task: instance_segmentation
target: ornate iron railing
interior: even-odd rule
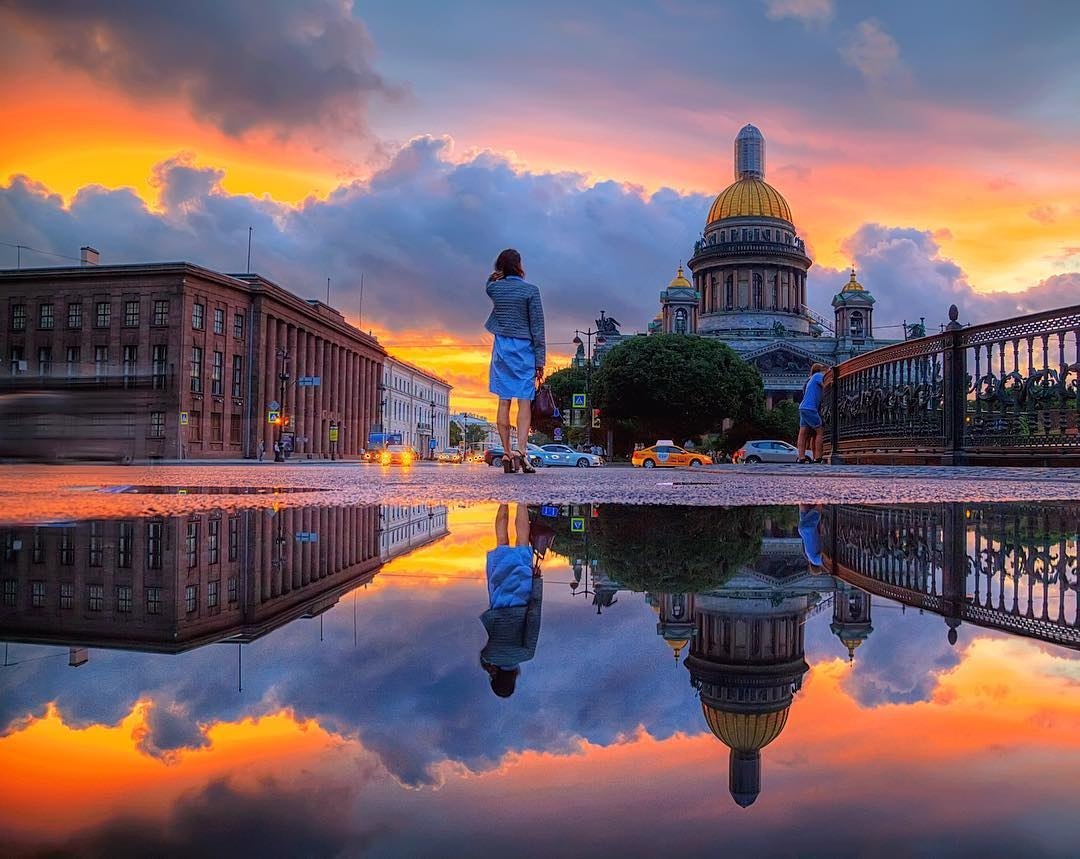
[[[955,305],[950,308],[950,323],[944,332],[872,351],[840,363],[827,374],[822,407],[826,446],[832,462],[1001,463],[1080,464],[1080,305],[977,326],[960,326]]]
[[[928,506],[875,507],[837,504],[823,516],[825,568],[834,575],[868,592],[944,616],[950,628],[950,641],[957,638],[953,631],[963,621],[1080,650],[1080,503],[998,504],[947,503]]]

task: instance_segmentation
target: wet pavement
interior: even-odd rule
[[[408,474],[326,468],[296,476],[291,487],[319,492],[225,492],[232,470],[170,470],[96,469],[53,470],[38,495],[87,498],[84,515],[34,518],[45,502],[14,491],[41,471],[13,475],[3,490],[24,505],[24,522],[0,526],[0,789],[0,851],[3,855],[442,856],[511,851],[521,857],[730,851],[760,855],[1075,855],[1080,764],[1080,502],[780,505],[740,507],[594,504],[564,497],[575,492],[646,492],[662,480],[796,482],[781,468],[754,473],[551,472],[513,484],[563,493],[536,504],[473,501],[342,503],[354,479],[388,496],[422,478],[475,495],[508,491],[509,477],[475,469],[415,469]],[[263,489],[282,475],[248,468],[243,489]],[[834,493],[852,477],[826,474],[819,484]],[[159,494],[174,478],[181,471],[187,494]]]

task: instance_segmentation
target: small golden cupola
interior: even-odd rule
[[[864,292],[865,290],[856,277],[856,271],[853,265],[850,272],[850,279],[843,287],[841,291],[843,293],[858,292]]]

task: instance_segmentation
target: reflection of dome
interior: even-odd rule
[[[680,265],[676,275],[669,284],[668,288],[671,289],[679,288],[688,289],[693,289],[693,286],[688,279],[685,278],[682,265]]]
[[[709,212],[707,223],[726,218],[750,216],[776,218],[792,224],[791,210],[786,200],[778,191],[762,179],[748,177],[737,180],[717,196]]]
[[[857,281],[855,269],[856,268],[852,267],[849,282],[844,285],[841,291],[842,293],[857,292],[865,291],[863,286]]]
[[[683,648],[689,641],[689,637],[683,638],[671,636],[673,637],[664,636],[664,640],[673,651],[675,659],[678,660],[679,657]]]
[[[790,705],[774,712],[760,713],[736,713],[717,709],[702,701],[702,708],[706,721],[713,734],[732,750],[746,752],[759,750],[770,744],[784,729],[788,716]]]

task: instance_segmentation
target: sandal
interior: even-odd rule
[[[536,469],[529,460],[530,459],[519,450],[514,450],[515,459],[519,459],[521,464],[521,471],[528,474],[535,473]]]
[[[515,473],[517,470],[516,461],[516,457],[505,454],[502,457],[502,462],[504,473],[509,474]]]

